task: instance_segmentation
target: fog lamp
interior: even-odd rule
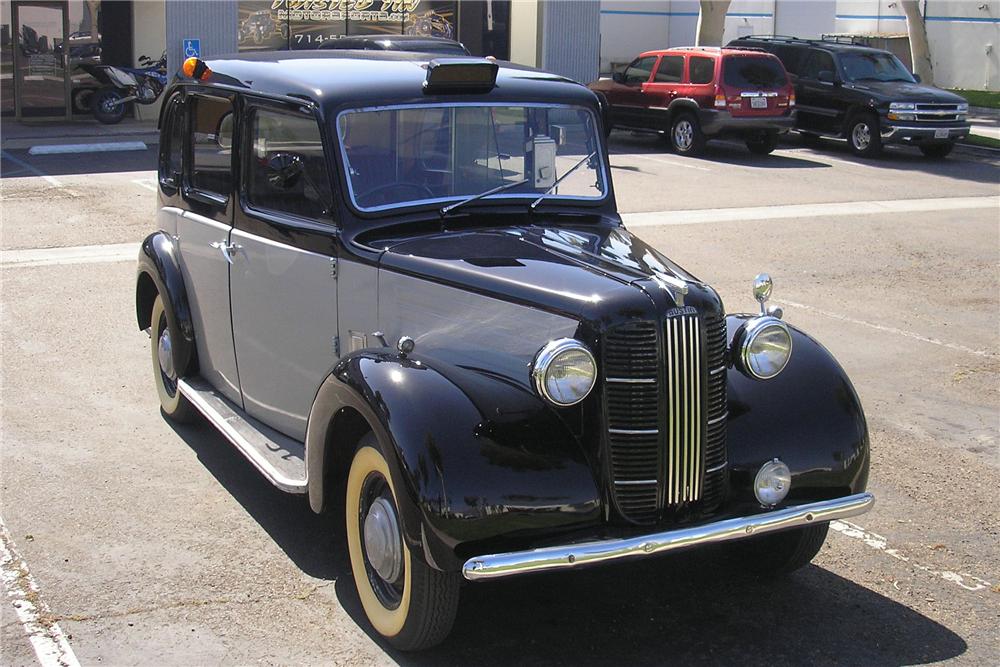
[[[756,476],[754,483],[755,496],[762,505],[770,507],[778,504],[787,496],[791,483],[791,474],[787,465],[776,458],[762,465]]]

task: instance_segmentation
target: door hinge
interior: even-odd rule
[[[336,357],[340,358],[341,354],[340,343],[339,335],[331,338],[333,351]]]
[[[335,279],[337,276],[337,263],[338,263],[336,258],[330,258],[330,277]]]

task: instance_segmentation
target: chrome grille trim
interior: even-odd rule
[[[621,435],[655,435],[659,433],[659,429],[620,429],[610,428],[609,433]]]
[[[656,378],[625,378],[610,377],[606,378],[607,382],[617,383],[640,384],[654,384],[657,382]]]
[[[618,480],[614,481],[614,484],[619,485],[654,485],[659,482],[655,479],[650,480]]]
[[[665,339],[664,344],[667,375],[666,391],[669,410],[666,448],[668,453],[666,470],[667,484],[666,503],[673,505],[696,501],[701,497],[702,457],[702,404],[701,381],[702,372],[701,327],[698,318],[691,314],[668,319],[664,326]]]

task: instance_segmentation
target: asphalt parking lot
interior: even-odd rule
[[[770,271],[786,318],[825,344],[848,371],[865,406],[872,438],[871,488],[879,500],[872,513],[836,525],[814,564],[777,583],[737,577],[721,550],[682,555],[633,565],[467,586],[450,640],[425,654],[399,654],[380,643],[363,618],[342,541],[329,518],[312,515],[305,501],[277,492],[209,426],[175,427],[161,418],[150,374],[148,338],[134,327],[134,260],[138,242],[153,230],[154,152],[38,157],[6,150],[0,163],[2,196],[2,453],[3,584],[10,600],[0,611],[2,664],[39,664],[30,637],[53,637],[82,664],[665,664],[996,664],[1000,641],[1000,158],[959,151],[943,162],[925,160],[916,150],[894,149],[875,162],[856,159],[841,143],[809,148],[792,138],[770,157],[753,156],[737,143],[714,143],[700,160],[669,155],[655,138],[614,132],[610,141],[617,202],[631,228],[720,292],[730,312],[752,310],[751,279],[759,271]],[[25,622],[27,605],[41,612]]]

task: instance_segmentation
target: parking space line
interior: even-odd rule
[[[131,182],[153,192],[157,192],[158,190],[156,180],[152,178],[142,178],[138,179],[133,179]]]
[[[41,599],[39,586],[31,574],[25,562],[16,550],[2,517],[0,517],[0,575],[6,596],[10,601],[42,667],[80,667],[77,659],[58,623],[51,620],[51,612],[46,603]]]
[[[783,298],[777,298],[780,303],[841,321],[863,326],[876,330],[881,331],[948,348],[953,350],[987,358],[996,358],[1000,355],[993,352],[971,348],[959,344],[943,341],[916,333],[889,326],[877,324],[831,312],[805,304],[800,303]]]
[[[882,214],[946,211],[992,208],[1000,210],[1000,196],[979,196],[975,197],[956,197],[800,204],[764,206],[741,208],[700,209],[632,213],[622,214],[623,219],[629,228],[659,226],[700,224],[762,220],[812,218]]]
[[[677,160],[673,160],[655,157],[638,153],[612,153],[609,157],[628,157],[642,159],[667,165],[708,172],[712,171],[710,168]]]
[[[961,573],[945,570],[938,570],[917,562],[905,555],[897,549],[889,547],[887,539],[879,534],[868,531],[862,527],[849,521],[835,520],[830,523],[830,528],[840,534],[853,539],[859,540],[870,547],[900,561],[907,563],[913,568],[927,573],[954,584],[965,590],[972,592],[977,592],[990,589],[993,584],[983,579],[965,572]]]
[[[2,154],[4,158],[41,178],[54,187],[62,187],[63,184],[56,178],[48,175],[36,167],[13,156],[8,151],[3,151]]]
[[[6,268],[13,267],[27,267],[115,262],[122,261],[133,261],[138,257],[139,243],[125,243],[119,244],[13,250],[0,252],[0,264]]]

